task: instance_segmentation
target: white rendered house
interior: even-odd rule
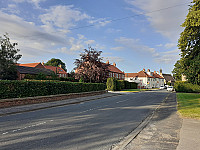
[[[160,86],[164,86],[164,78],[161,76],[160,76],[158,72],[156,74],[156,71],[152,72],[151,73],[149,68],[146,73],[145,69],[144,68],[143,70],[137,73],[125,73],[125,80],[129,81],[130,82],[134,82],[138,83],[138,88],[160,88]]]

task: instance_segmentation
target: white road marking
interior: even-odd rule
[[[12,131],[13,133],[18,131],[23,130],[37,126],[38,126],[48,123],[48,122],[42,122],[40,123],[39,123],[31,125],[21,128],[13,130],[9,132],[5,132],[1,134],[4,135],[11,133]],[[50,120],[49,122],[53,122],[55,120]]]

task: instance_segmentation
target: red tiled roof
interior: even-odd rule
[[[21,64],[17,64],[20,66],[31,67],[35,67],[40,64],[40,62],[38,63],[33,63]]]
[[[124,74],[121,70],[116,67],[116,66],[109,64],[108,66],[108,70],[111,72],[122,74]]]
[[[164,79],[165,78],[156,73],[153,73],[153,76],[156,78]]]
[[[63,74],[67,74],[64,69],[60,68],[61,67],[48,66],[43,66],[47,69],[49,69],[55,72],[56,73]]]
[[[142,77],[155,78],[149,75],[145,72],[143,71],[141,71],[137,73],[127,73],[126,72],[125,77]]]

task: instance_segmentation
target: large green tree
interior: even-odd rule
[[[185,75],[189,82],[193,83],[194,84],[200,84],[200,0],[193,0],[193,1],[190,6],[189,11],[184,23],[181,26],[185,28],[183,32],[182,32],[178,42],[178,46],[181,51],[181,59],[182,63],[183,73]]]
[[[62,69],[64,69],[67,73],[67,71],[65,63],[60,60],[61,59],[52,58],[51,60],[47,61],[48,62],[44,64],[48,66],[52,66],[59,67],[61,64]]]
[[[182,79],[183,72],[184,68],[183,70],[182,60],[180,60],[182,59],[178,60],[174,66],[175,66],[172,72],[173,76],[176,81],[181,81]]]
[[[100,56],[102,52],[103,51],[98,51],[90,47],[88,48],[90,49],[84,49],[84,53],[81,53],[80,55],[80,59],[76,59],[74,63],[77,67],[74,69],[76,69],[75,74],[76,79],[82,80],[85,82],[105,82],[108,76],[107,65],[108,64],[101,63],[102,59]]]
[[[11,43],[9,38],[8,35],[9,34],[6,34],[2,36],[4,37],[0,37],[0,79],[7,80],[15,80],[17,78],[17,74],[16,65],[17,62],[21,57],[23,55],[17,54],[20,50],[15,48],[15,45],[16,47],[17,43]]]

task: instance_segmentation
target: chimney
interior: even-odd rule
[[[154,74],[156,74],[156,71],[154,71]]]
[[[143,68],[144,73],[145,71],[145,69]]]
[[[116,63],[114,61],[113,66],[117,67],[116,66]]]
[[[62,68],[62,65],[60,63],[59,67]]]
[[[150,69],[148,69],[147,72],[150,72]]]
[[[106,64],[109,64],[109,60],[107,60]]]
[[[147,72],[148,75],[151,75],[150,69],[148,69]]]
[[[162,69],[160,69],[160,74],[162,77]]]
[[[44,62],[40,63],[44,66]]]
[[[159,71],[157,71],[157,74],[159,74]]]

